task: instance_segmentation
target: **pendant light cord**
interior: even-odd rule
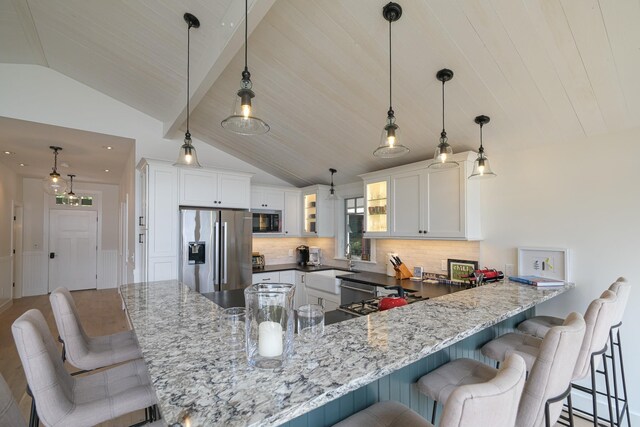
[[[391,38],[392,40],[391,28],[392,20],[389,20],[389,88],[390,96],[389,94],[390,102],[389,111],[390,115],[393,115],[392,100],[392,45]]]
[[[248,0],[245,0],[245,50],[244,54],[245,64],[245,70],[248,71],[247,58],[247,50],[248,30]]]
[[[442,81],[442,133],[445,134],[446,134],[445,127],[445,81]]]
[[[483,123],[480,123],[480,139],[481,143],[479,151],[482,152],[483,152]]]
[[[53,172],[56,173],[57,173],[57,161],[58,151],[56,148],[54,151],[54,165]]]
[[[190,105],[190,30],[192,26],[191,21],[188,24],[188,40],[187,47],[188,45],[187,60],[187,107],[186,134],[190,137],[189,127]]]

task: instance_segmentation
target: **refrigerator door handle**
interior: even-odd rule
[[[221,284],[227,284],[227,276],[228,258],[227,254],[228,250],[228,233],[227,235],[228,225],[225,221],[222,226],[222,234],[223,238],[222,245],[222,249],[221,259],[223,264],[222,267],[222,277]]]
[[[219,262],[217,258],[214,258],[213,260],[214,282],[214,291],[218,290],[220,289],[216,289],[216,285],[220,285],[219,274]],[[220,225],[217,221],[214,226],[214,248],[219,248],[220,236]]]

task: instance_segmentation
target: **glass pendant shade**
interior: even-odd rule
[[[382,131],[380,144],[374,152],[374,156],[382,158],[393,158],[398,157],[409,152],[409,148],[400,143],[401,137],[401,132],[399,126],[395,124],[395,118],[388,118],[388,122]]]
[[[434,162],[429,165],[429,168],[441,169],[452,168],[459,166],[459,164],[452,159],[453,153],[452,147],[448,144],[446,136],[441,136],[439,145],[436,147],[434,155]]]
[[[338,198],[336,194],[335,195],[335,190],[332,186],[332,188],[330,188],[328,198],[327,196],[327,200],[337,200]]]
[[[201,168],[201,166],[198,160],[196,151],[189,134],[187,133],[185,136],[184,142],[180,149],[179,155],[177,161],[173,165],[178,167]]]
[[[469,177],[469,179],[483,179],[492,178],[497,176],[491,169],[489,161],[484,154],[484,152],[480,152],[476,160],[474,161],[474,165],[472,173]]]
[[[234,99],[234,104],[232,114],[221,122],[222,127],[235,133],[245,135],[257,135],[267,133],[270,129],[269,125],[258,117],[256,113],[255,95],[251,88],[251,82],[242,81],[242,87],[237,93]]]
[[[65,193],[67,187],[67,183],[58,173],[54,171],[47,177],[43,180],[43,188],[45,192],[51,195],[61,195]]]
[[[72,174],[68,174],[70,175],[66,175],[70,178],[70,188],[68,192],[67,191],[66,196],[67,197],[63,198],[63,204],[66,204],[70,206],[79,206],[80,204],[80,200],[78,196],[73,192],[73,179],[76,175]]]

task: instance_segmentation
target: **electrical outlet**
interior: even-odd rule
[[[443,271],[447,271],[447,260],[441,260],[441,270]]]
[[[514,275],[514,265],[512,264],[505,264],[505,267],[504,272],[505,276],[510,276]]]
[[[288,255],[289,257],[293,257],[294,253],[294,250],[293,249],[289,249],[288,251]]]

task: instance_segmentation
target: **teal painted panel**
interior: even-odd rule
[[[367,385],[289,422],[281,425],[287,427],[319,427],[330,426],[347,417],[377,402],[387,400],[396,400],[412,408],[426,419],[430,420],[434,402],[427,398],[419,392],[415,384],[421,376],[454,359],[464,357],[472,358],[494,366],[495,361],[486,358],[481,354],[480,350],[483,345],[498,336],[514,330],[519,323],[535,315],[535,309],[530,309],[448,347]],[[438,407],[436,421],[443,409]]]

